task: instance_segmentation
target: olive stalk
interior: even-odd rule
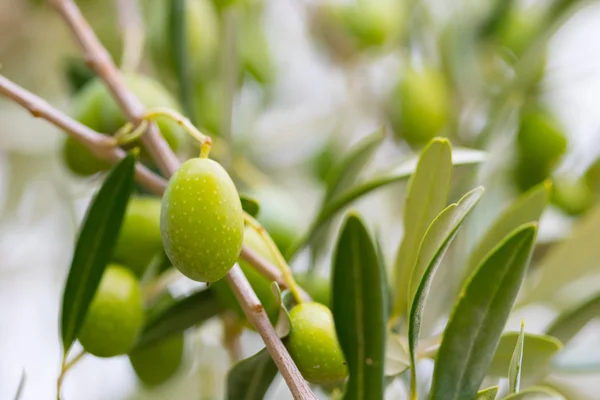
[[[60,395],[62,384],[67,372],[75,365],[87,354],[85,350],[80,351],[71,361],[67,361],[67,354],[63,355],[63,360],[61,364],[61,371],[59,376],[57,380],[57,399],[60,400]]]
[[[77,39],[85,54],[89,65],[107,85],[115,98],[125,113],[134,124],[139,124],[144,118],[145,108],[138,98],[126,87],[119,72],[107,51],[102,45],[86,20],[73,0],[50,0],[70,28]],[[269,320],[260,302],[239,266],[235,265],[227,275],[227,280],[241,305],[249,321],[253,324],[265,343],[267,349],[272,357],[295,399],[317,399],[312,392],[293,361]],[[163,174],[169,178],[179,168],[180,162],[158,130],[156,124],[150,124],[147,133],[141,137],[142,143]]]

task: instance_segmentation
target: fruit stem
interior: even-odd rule
[[[258,221],[248,214],[244,212],[244,218],[246,223],[250,226],[260,235],[264,242],[269,248],[273,256],[277,259],[277,263],[282,273],[287,286],[292,293],[297,303],[300,304],[304,301],[297,284],[285,259],[272,239],[266,230]]]
[[[75,356],[71,361],[67,362],[67,355],[65,352],[61,365],[61,372],[57,380],[57,399],[60,400],[60,395],[62,384],[64,380],[66,374],[73,366],[79,362],[86,353],[87,351],[83,350]]]
[[[116,142],[120,146],[125,145],[133,142],[140,138],[146,131],[148,127],[148,121],[144,120],[134,129],[134,123],[128,122],[116,132],[113,136]]]

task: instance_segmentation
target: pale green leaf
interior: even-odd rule
[[[396,376],[407,370],[410,366],[410,357],[405,341],[398,335],[392,333],[388,333],[385,354],[385,361],[384,374],[388,377]]]
[[[475,398],[498,345],[504,327],[514,303],[528,266],[537,230],[536,224],[526,224],[508,235],[482,262],[464,288],[446,327],[441,345],[437,355],[430,398],[437,400],[458,400]]]
[[[550,388],[540,386],[536,386],[525,389],[519,392],[508,395],[502,400],[557,400],[564,399],[562,395]]]
[[[238,362],[231,368],[227,375],[227,399],[232,400],[263,400],[267,391],[277,374],[278,370],[276,365],[267,351],[264,349],[253,356]]]
[[[550,325],[546,330],[546,333],[551,336],[555,337],[564,344],[566,344],[591,320],[600,316],[600,294],[597,294],[584,302],[560,314]]]
[[[475,400],[494,400],[499,390],[499,386],[494,386],[478,391]]]
[[[520,390],[522,367],[524,347],[524,322],[522,322],[520,331],[514,351],[512,355],[508,372],[509,389],[509,393],[516,393]]]
[[[289,333],[291,328],[291,322],[289,313],[288,309],[290,308],[291,304],[291,294],[289,290],[282,292],[277,282],[271,282],[271,288],[276,301],[279,305],[280,310],[275,330],[279,337],[282,338],[286,337]]]

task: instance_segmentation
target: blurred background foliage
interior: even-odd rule
[[[507,328],[515,330],[523,317],[530,332],[543,332],[554,316],[599,292],[597,200],[600,193],[600,113],[600,57],[594,45],[600,37],[600,3],[578,0],[527,1],[309,0],[139,0],[140,13],[119,18],[118,0],[79,0],[78,4],[117,63],[128,73],[127,84],[147,106],[166,106],[180,110],[204,131],[215,136],[214,157],[227,167],[241,192],[256,198],[261,206],[260,219],[284,253],[302,238],[327,195],[341,161],[351,147],[378,129],[385,133],[373,148],[374,156],[354,178],[366,179],[405,161],[436,135],[450,138],[455,148],[467,147],[488,152],[482,167],[459,168],[453,177],[452,200],[476,183],[486,187],[486,195],[451,250],[452,274],[434,279],[431,315],[446,317],[466,271],[469,252],[502,209],[514,198],[549,178],[552,182],[551,201],[542,218],[535,262],[578,227],[578,244],[565,249],[546,275],[541,267],[531,273],[531,288]],[[23,399],[50,399],[58,373],[60,352],[56,316],[77,228],[91,195],[101,181],[95,173],[105,169],[53,127],[2,99],[0,103],[0,336],[0,398],[11,398],[23,369],[33,384],[26,386]],[[0,62],[2,73],[102,133],[113,133],[126,121],[117,106],[87,68],[69,32],[50,7],[41,0],[0,0]],[[139,384],[125,357],[106,360],[87,358],[71,373],[64,398],[99,399],[131,399],[222,398],[229,360],[221,339],[223,327],[218,319],[189,334],[178,376],[153,391]],[[597,399],[600,364],[598,321],[591,321],[559,356],[547,381],[572,399]],[[378,234],[386,264],[391,267],[401,235],[405,184],[394,184],[354,204]],[[300,274],[307,270],[323,278],[329,277],[333,234],[340,221],[336,217],[313,234],[308,247],[295,256],[292,268]],[[169,120],[160,125],[172,148],[185,158],[198,150]],[[261,342],[254,332],[242,332],[243,356],[254,354]],[[286,386],[280,381],[271,391],[271,399],[288,397]],[[442,324],[425,316],[423,332],[438,332]],[[178,281],[174,291],[185,294],[199,285]],[[403,398],[397,385],[390,385],[388,398]],[[313,296],[326,300],[322,286],[315,284]],[[308,283],[316,277],[304,274],[298,280]],[[138,51],[141,36],[146,38],[142,53]],[[180,354],[181,341],[171,344]],[[419,367],[432,369],[426,360]]]

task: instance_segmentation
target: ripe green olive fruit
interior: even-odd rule
[[[99,357],[110,357],[125,354],[131,349],[143,325],[144,317],[142,298],[136,277],[127,269],[116,264],[111,264],[106,268],[100,284],[89,308],[78,337],[80,343],[87,352]]]
[[[183,334],[178,334],[161,341],[138,349],[134,349],[129,355],[129,360],[136,374],[141,382],[148,387],[156,387],[166,382],[176,373],[180,366],[183,358],[184,340]]]
[[[269,233],[272,238],[282,253],[284,254],[287,250],[298,238],[301,233],[302,217],[300,209],[298,205],[295,201],[287,192],[272,186],[263,186],[252,192],[252,196],[260,203],[260,210],[257,219]]]
[[[304,378],[310,382],[318,384],[332,384],[341,382],[347,377],[348,372],[345,360],[337,338],[332,313],[327,307],[321,304],[312,302],[300,304],[294,307],[290,312],[291,329],[289,334],[285,339],[285,344],[292,358],[298,367]]]
[[[115,261],[131,269],[138,277],[142,276],[152,259],[163,250],[160,228],[161,199],[148,196],[131,197],[127,207],[113,256]]]
[[[412,146],[420,146],[426,143],[434,137],[440,135],[450,120],[451,107],[449,91],[443,75],[440,71],[428,68],[418,71],[409,67],[405,72],[395,92],[391,102],[391,120],[397,135],[405,140]]]
[[[513,172],[516,185],[521,192],[525,192],[550,177],[552,168],[546,163],[535,160],[522,155],[521,154],[516,163]]]
[[[114,133],[127,122],[127,118],[107,88],[101,80],[94,78],[85,85],[75,97],[73,115],[75,119],[87,126],[101,133],[110,134]],[[177,103],[170,93],[157,82],[150,78],[139,74],[124,74],[123,78],[126,85],[143,103],[147,108],[162,107],[178,110]],[[89,149],[68,136],[62,149],[66,164],[72,172],[84,176],[99,172],[108,168],[109,164],[95,158]],[[155,119],[161,132],[171,148],[176,151],[184,142],[186,133],[175,121],[166,117],[159,117]]]
[[[186,18],[185,23],[187,52],[187,66],[192,76],[200,76],[206,73],[213,65],[216,59],[219,42],[219,18],[214,6],[210,0],[186,0],[184,13]],[[175,77],[179,75],[174,34],[175,30],[172,27],[171,7],[172,0],[145,0],[143,4],[145,12],[148,42],[151,56],[157,69],[170,77]]]
[[[264,309],[272,323],[276,322],[279,312],[279,306],[275,300],[271,287],[271,281],[261,274],[246,261],[240,258],[239,264],[246,277],[257,295]],[[264,242],[261,237],[253,228],[246,226],[244,230],[244,244],[261,256],[275,265],[277,265],[277,260],[273,255],[270,249]],[[211,290],[214,290],[219,300],[224,307],[234,310],[241,317],[245,319],[245,315],[234,294],[225,280],[222,279],[211,285]]]
[[[521,115],[517,137],[518,152],[521,157],[536,163],[547,165],[551,168],[567,150],[567,140],[564,133],[564,129],[559,122],[549,111],[544,109],[539,106],[528,106]]]
[[[328,278],[316,274],[296,273],[294,277],[296,281],[312,298],[316,302],[324,305],[328,307],[330,306],[330,283]]]
[[[558,177],[553,179],[553,183],[551,195],[551,200],[553,204],[560,208],[566,213],[573,216],[581,215],[590,208],[594,201],[594,194],[587,182],[583,179],[570,179],[566,177]]]
[[[524,9],[518,6],[513,6],[498,26],[495,33],[496,39],[499,44],[513,53],[516,57],[520,57],[531,44],[534,40],[542,24],[542,19],[543,15],[534,8],[528,9]]]
[[[186,161],[171,178],[163,197],[161,212],[161,234],[166,254],[176,268],[190,279],[205,282],[214,282],[224,277],[235,263],[240,253],[243,241],[244,219],[239,195],[233,182],[223,167],[216,162],[207,158],[195,158]]]

